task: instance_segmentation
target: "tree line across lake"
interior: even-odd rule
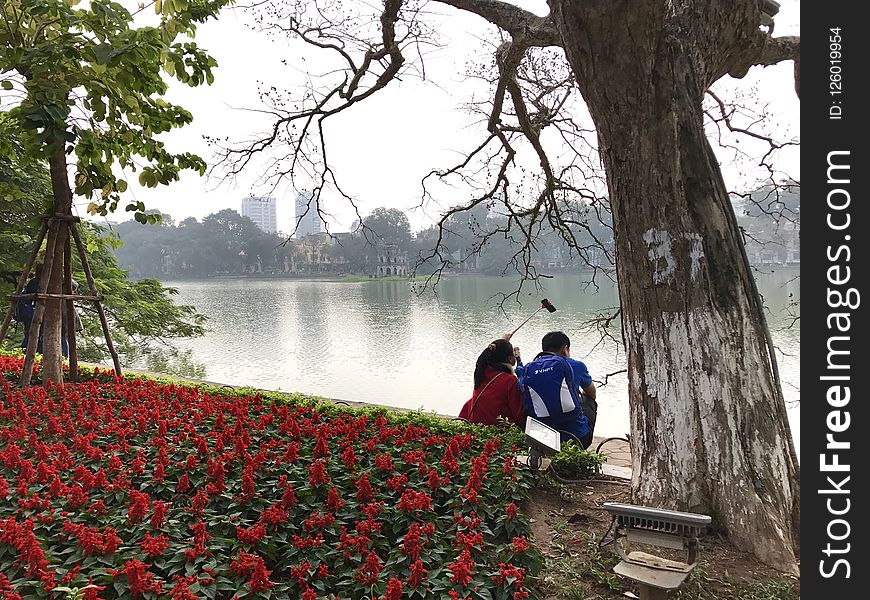
[[[151,277],[159,279],[190,278],[248,274],[277,275],[393,275],[428,274],[440,269],[499,276],[524,267],[526,261],[535,270],[576,272],[587,268],[611,268],[613,238],[609,211],[580,206],[566,207],[566,218],[575,222],[573,243],[552,229],[540,232],[535,245],[523,256],[523,240],[501,231],[506,228],[507,218],[482,205],[471,212],[452,217],[439,244],[437,226],[413,232],[406,214],[396,208],[377,208],[352,232],[335,232],[311,235],[298,239],[282,233],[265,233],[250,219],[231,209],[224,209],[199,220],[191,217],[178,221],[163,213],[159,224],[143,224],[133,219],[116,225],[113,233],[123,242],[114,249],[120,265],[135,279]],[[774,189],[765,186],[734,200],[751,263],[759,264],[799,264],[800,189],[797,185]]]

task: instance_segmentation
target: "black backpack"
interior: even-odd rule
[[[17,322],[25,323],[28,319],[32,319],[34,310],[31,302],[24,300],[18,300],[15,304],[13,315],[13,319]]]

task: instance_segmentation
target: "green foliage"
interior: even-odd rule
[[[378,243],[397,244],[401,249],[407,249],[411,239],[411,230],[409,221],[405,212],[394,208],[386,208],[380,207],[373,210],[371,214],[364,219],[365,226],[371,230],[368,237],[375,237],[368,241],[374,245]]]
[[[104,215],[116,209],[129,183],[117,175],[118,169],[141,170],[138,182],[149,187],[176,181],[184,168],[204,173],[204,160],[190,153],[172,154],[158,138],[160,134],[191,122],[191,113],[162,99],[167,90],[163,72],[191,86],[212,82],[216,62],[192,42],[177,40],[194,37],[196,25],[214,16],[230,0],[171,0],[155,4],[159,26],[132,27],[133,15],[120,4],[107,0],[92,0],[79,9],[77,0],[0,0],[0,13],[7,26],[0,29],[0,72],[3,76],[3,88],[15,92],[21,101],[7,113],[23,137],[25,153],[33,159],[47,159],[59,142],[76,155],[75,194],[93,199],[88,212]],[[146,213],[143,202],[131,201],[125,206],[141,222],[155,222],[154,216]]]
[[[155,279],[129,280],[126,272],[119,267],[112,250],[121,242],[105,229],[83,221],[80,228],[97,291],[105,296],[104,304],[113,340],[127,362],[140,356],[144,351],[173,338],[199,336],[203,334],[205,318],[189,306],[176,306],[171,298],[178,291],[163,286]],[[46,165],[26,157],[13,132],[3,137],[5,145],[19,153],[0,154],[0,174],[11,174],[5,181],[18,191],[13,201],[0,201],[0,295],[11,294],[26,260],[31,254],[35,236],[50,199],[50,186]],[[79,307],[84,328],[77,345],[80,360],[97,362],[106,360],[109,356],[96,310],[92,304],[84,303]],[[2,346],[8,349],[16,348],[24,334],[20,326],[12,328]],[[73,276],[86,290],[86,284],[77,253],[73,252]],[[166,362],[186,374],[196,372],[195,365],[184,359]],[[0,127],[6,122],[0,114]]]
[[[674,600],[719,600],[725,598],[732,600],[794,600],[798,598],[793,582],[783,577],[777,577],[756,581],[738,581],[727,574],[721,578],[714,577],[700,564],[692,572],[688,579],[679,590],[674,593]]]
[[[558,476],[571,479],[576,479],[594,476],[601,473],[601,466],[606,460],[606,456],[585,450],[576,442],[570,440],[561,445],[561,451],[551,459],[552,467]]]
[[[47,212],[51,204],[51,187],[47,171],[43,164],[35,163],[26,157],[21,139],[17,134],[7,114],[0,112],[0,277],[5,284],[11,286],[17,281],[16,270],[20,270],[24,255],[32,251],[33,236],[40,226],[41,216]]]

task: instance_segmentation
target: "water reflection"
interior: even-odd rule
[[[471,393],[473,368],[478,353],[495,337],[514,328],[539,306],[540,297],[548,297],[558,309],[555,313],[540,312],[512,340],[521,347],[524,359],[530,360],[539,348],[541,338],[548,330],[561,329],[572,338],[572,356],[586,362],[598,382],[611,374],[606,385],[599,387],[600,411],[596,435],[622,435],[628,430],[627,386],[618,320],[613,323],[612,337],[603,339],[598,331],[583,323],[597,316],[611,312],[618,302],[615,287],[602,285],[598,290],[584,285],[579,277],[557,277],[548,281],[543,292],[524,292],[519,302],[511,299],[500,309],[497,294],[511,292],[513,283],[503,278],[459,277],[441,281],[436,294],[415,294],[406,282],[378,281],[356,283],[244,279],[166,282],[179,290],[178,303],[191,304],[210,317],[207,336],[178,344],[193,351],[195,359],[206,365],[208,380],[244,385],[455,414]],[[796,441],[799,415],[799,322],[787,313],[791,303],[799,299],[799,282],[792,271],[758,275],[759,287],[770,309],[767,316],[775,344]]]

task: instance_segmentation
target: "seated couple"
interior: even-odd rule
[[[459,416],[473,423],[493,425],[502,417],[524,429],[526,415],[531,416],[559,431],[563,442],[572,439],[579,440],[586,449],[591,443],[597,413],[596,388],[585,364],[570,357],[570,339],[562,331],[546,333],[542,340],[542,351],[528,365],[523,365],[519,356],[519,349],[511,346],[509,334],[489,344],[479,356],[475,367],[473,395],[462,408]]]

